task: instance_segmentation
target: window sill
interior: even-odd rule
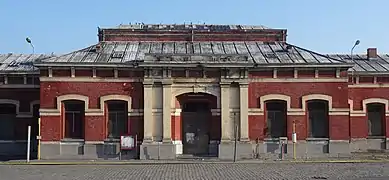
[[[368,136],[367,139],[386,139],[386,137],[384,136]]]
[[[278,137],[276,138],[277,137],[271,138],[273,137],[267,137],[269,138],[264,138],[264,141],[280,141],[283,137]],[[287,137],[284,137],[284,138],[288,138]],[[289,140],[290,139],[288,139],[288,140]]]
[[[103,142],[112,142],[117,143],[115,142],[120,142],[120,139],[114,138],[107,138],[103,140],[105,141]]]
[[[78,143],[82,142],[82,143],[86,141],[83,139],[76,139],[64,138],[66,139],[62,139],[61,142],[69,143],[76,142],[74,143]]]
[[[328,138],[306,138],[306,141],[327,141],[331,139]]]

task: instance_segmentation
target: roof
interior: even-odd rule
[[[216,31],[221,30],[221,31],[228,30],[257,30],[272,29],[261,25],[222,25],[200,24],[151,24],[137,23],[135,24],[120,24],[119,26],[112,28],[101,28],[104,29],[137,29],[142,30],[140,29],[147,30],[212,30]]]
[[[281,42],[270,43],[256,42],[251,41],[247,42],[238,41],[234,42],[172,42],[138,42],[134,41],[132,42],[104,42],[67,54],[46,59],[35,64],[39,66],[54,66],[58,65],[67,66],[71,65],[98,66],[123,66],[123,64],[131,65],[136,62],[138,66],[145,65],[187,66],[193,64],[199,65],[199,63],[215,67],[216,66],[236,65],[251,66],[256,65],[260,67],[267,67],[288,66],[292,67],[321,66],[343,66],[351,67],[350,63],[345,62],[341,60],[317,53],[292,45]]]
[[[352,58],[351,59],[351,55],[341,54],[329,54],[330,57],[339,59],[343,61],[352,62],[356,64],[353,67],[349,69],[349,72],[356,74],[389,74],[389,55],[387,54],[382,54],[377,56],[379,57],[375,58],[368,58],[366,54],[357,54],[352,56]]]
[[[53,56],[54,55],[38,54],[17,54],[10,53],[6,54],[0,54],[0,73],[4,74],[5,73],[11,73],[9,74],[16,73],[29,73],[33,71],[37,70],[37,68],[34,69],[33,62],[37,60],[48,58]]]

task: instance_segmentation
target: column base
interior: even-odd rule
[[[162,143],[143,143],[140,147],[140,159],[145,160],[171,160],[176,159],[176,145],[172,143],[168,144]]]
[[[253,157],[253,147],[251,143],[247,142],[238,141],[236,145],[236,160],[245,159],[252,159]],[[233,160],[234,158],[234,151],[235,145],[234,141],[228,141],[230,142],[224,141],[222,141],[219,145],[219,154],[218,152],[219,159],[224,160]]]

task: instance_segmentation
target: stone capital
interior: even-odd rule
[[[144,86],[151,85],[151,87],[154,83],[155,82],[151,79],[145,79],[144,78],[143,83]]]
[[[163,81],[162,79],[162,84],[164,87],[167,86],[171,86],[173,84],[173,80],[171,79],[164,79]]]

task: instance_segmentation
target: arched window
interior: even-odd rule
[[[116,100],[109,100],[111,101],[107,101],[108,117],[108,138],[120,138],[121,135],[128,133],[128,106],[126,101]]]
[[[282,100],[271,100],[266,102],[267,125],[267,136],[271,138],[287,137],[287,102]]]
[[[85,103],[84,101],[76,100],[65,100],[64,102],[63,100],[64,108],[65,134],[65,138],[70,139],[84,139],[84,129],[85,109]]]
[[[385,134],[385,132],[383,124],[385,117],[385,104],[379,103],[369,103],[371,104],[367,104],[367,108],[368,126],[368,135],[371,136],[384,136]]]
[[[16,110],[17,106],[13,104],[0,104],[0,140],[13,140],[15,139],[14,134],[14,130],[16,115]]]
[[[308,108],[308,117],[309,133],[309,137],[314,138],[328,138],[329,136],[329,117],[328,112],[329,110],[328,101],[320,100],[312,100],[307,102]]]

